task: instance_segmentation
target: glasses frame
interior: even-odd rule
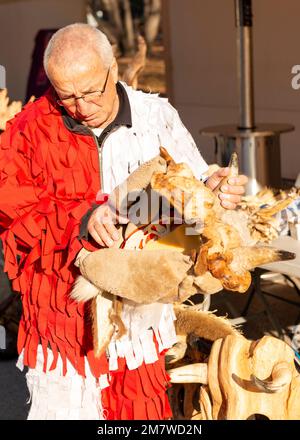
[[[78,97],[71,97],[63,99],[58,99],[55,101],[59,104],[58,105],[62,106],[67,105],[63,102],[71,99],[75,101],[71,104],[67,104],[70,106],[76,105],[77,100],[82,99],[83,99],[85,103],[85,97],[91,94],[95,93],[99,93],[99,96],[96,98],[101,98],[101,97],[105,92],[109,76],[110,71],[110,67],[109,66],[106,77],[102,90],[97,90],[89,92]]]

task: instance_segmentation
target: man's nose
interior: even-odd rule
[[[79,98],[75,100],[76,106],[78,112],[84,115],[85,114],[89,104],[85,102],[83,98]]]

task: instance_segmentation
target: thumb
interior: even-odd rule
[[[125,216],[119,214],[117,217],[119,224],[127,224],[130,220]]]
[[[228,176],[229,172],[229,168],[227,167],[225,168],[221,168],[212,174],[209,179],[208,179],[206,184],[211,190],[215,190],[217,187],[221,182],[224,177]]]

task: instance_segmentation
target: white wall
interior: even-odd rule
[[[7,75],[6,77],[9,94],[12,99],[19,99],[23,100],[25,98],[26,86],[31,64],[31,57],[34,47],[34,39],[37,33],[41,29],[58,28],[74,22],[85,22],[85,0],[28,0],[23,1],[4,3],[0,3],[0,64],[5,66]]]
[[[233,0],[163,0],[165,5],[165,15],[164,19],[167,44],[170,48],[168,68],[168,76],[171,81],[170,90],[173,104],[177,107],[186,125],[190,129],[206,160],[211,163],[214,159],[212,141],[199,135],[199,129],[206,126],[238,122],[238,105],[236,63],[236,32]],[[293,132],[281,136],[281,151],[282,177],[295,178],[300,171],[300,90],[296,91],[291,88],[291,69],[293,65],[300,64],[300,0],[252,0],[254,19],[253,37],[255,70],[254,74],[256,122],[273,122],[292,123],[297,129]]]

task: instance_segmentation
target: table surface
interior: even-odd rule
[[[260,266],[261,268],[266,269],[273,272],[285,274],[290,276],[299,277],[300,279],[300,241],[293,238],[289,236],[281,236],[271,242],[270,246],[280,249],[295,253],[297,257],[293,260],[281,261]]]

